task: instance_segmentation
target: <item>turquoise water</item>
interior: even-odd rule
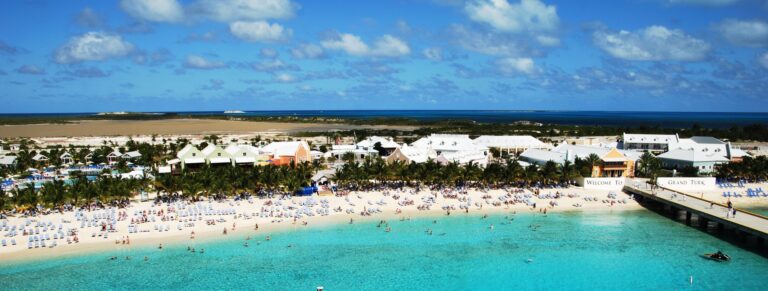
[[[620,213],[570,213],[542,215],[514,215],[511,221],[502,216],[493,216],[485,219],[475,216],[440,217],[435,225],[430,218],[407,221],[389,221],[393,232],[387,233],[372,222],[319,227],[272,234],[272,240],[258,244],[253,239],[249,248],[242,247],[242,239],[199,243],[194,247],[207,249],[205,255],[186,252],[186,244],[159,250],[150,248],[29,263],[0,265],[0,280],[4,290],[33,289],[187,289],[312,290],[320,284],[330,290],[452,290],[566,289],[571,290],[686,290],[690,289],[765,290],[768,259],[731,245],[707,234],[647,211]],[[702,259],[699,254],[720,249],[734,257],[731,263],[719,263]],[[132,260],[108,261],[110,255],[133,256]],[[428,227],[434,231],[431,236],[424,232]],[[691,275],[695,278],[693,286],[688,282]],[[492,223],[496,226],[492,231],[487,227]],[[149,255],[150,261],[140,260]]]

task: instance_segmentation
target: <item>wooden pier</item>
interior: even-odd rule
[[[766,239],[768,239],[768,217],[737,208],[735,218],[732,211],[728,214],[728,206],[720,203],[704,199],[682,192],[656,186],[652,188],[650,184],[637,184],[633,186],[626,185],[623,190],[627,193],[634,194],[639,202],[646,204],[649,200],[662,205],[670,210],[675,218],[679,217],[679,211],[685,211],[685,223],[690,226],[693,215],[697,215],[698,226],[704,228],[709,227],[710,223],[714,223],[720,233],[730,229],[739,241],[745,242],[751,237],[755,238],[759,248],[764,248]]]

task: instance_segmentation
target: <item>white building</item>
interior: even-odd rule
[[[725,158],[720,152],[709,151],[705,152],[700,150],[688,149],[682,149],[678,148],[669,151],[658,156],[662,163],[663,168],[680,170],[686,167],[694,167],[698,169],[699,173],[705,174],[714,172],[719,164],[729,163],[729,159]]]
[[[423,163],[429,160],[437,160],[437,154],[434,150],[430,148],[426,148],[409,146],[407,144],[403,144],[403,145],[395,149],[395,151],[386,158],[387,163],[393,163],[397,161],[408,164],[413,163]]]
[[[680,143],[680,139],[678,135],[650,134],[630,134],[624,133],[622,139],[622,144],[621,148],[625,150],[631,150],[650,151],[654,153],[661,153],[673,148]]]
[[[221,147],[217,145],[210,144],[204,148],[201,152],[204,156],[207,163],[213,165],[232,165],[231,155]]]
[[[232,157],[234,164],[239,165],[257,165],[263,163],[265,163],[267,159],[262,155],[261,156],[260,151],[258,148],[251,145],[246,145],[231,144],[224,150]]]
[[[517,155],[529,149],[551,149],[553,148],[551,144],[545,143],[529,135],[521,136],[503,136],[483,135],[474,139],[475,143],[486,147],[499,149],[502,153],[505,152],[512,154]]]
[[[190,165],[201,165],[206,163],[206,160],[205,156],[198,148],[191,144],[187,144],[184,148],[177,153],[177,159],[172,160],[167,163],[172,165],[180,163],[182,168],[183,169]]]
[[[427,137],[424,137],[412,143],[411,146],[427,152],[432,151],[437,155],[436,160],[443,162],[455,162],[464,165],[471,163],[484,167],[488,164],[490,157],[489,148],[485,146],[476,143],[466,135],[437,134],[433,134]]]
[[[123,159],[132,160],[140,158],[142,156],[139,151],[129,151],[131,152],[127,152],[124,154],[122,156]]]
[[[0,166],[3,167],[11,167],[16,165],[16,156],[0,156]]]
[[[338,160],[343,158],[346,154],[350,153],[354,154],[355,160],[362,160],[368,157],[378,157],[379,154],[378,151],[372,148],[364,148],[360,146],[352,144],[354,145],[333,145],[331,149],[323,155],[326,159],[332,157]]]
[[[377,143],[379,143],[385,152],[384,156],[388,156],[398,148],[399,146],[392,138],[388,137],[371,136],[361,141],[356,144],[358,148],[366,150],[375,150],[374,148]]]

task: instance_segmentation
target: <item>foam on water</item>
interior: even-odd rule
[[[250,240],[250,247],[243,247],[243,240],[231,236],[229,240],[198,243],[196,249],[205,248],[206,254],[193,254],[186,251],[186,245],[167,247],[162,251],[148,248],[130,251],[119,251],[38,262],[0,265],[0,279],[4,290],[29,289],[215,289],[310,290],[322,284],[328,290],[373,290],[378,289],[421,290],[457,290],[466,289],[489,290],[538,289],[598,290],[655,289],[662,290],[703,289],[764,290],[768,260],[719,240],[707,234],[646,211],[634,211],[619,213],[567,213],[543,215],[514,215],[512,221],[501,215],[482,219],[476,216],[438,217],[436,225],[428,218],[406,221],[388,221],[393,231],[388,233],[374,222],[326,226],[272,234],[272,241],[264,242],[262,233]],[[719,249],[731,255],[733,262],[719,263],[703,259],[698,255]],[[132,260],[108,261],[111,255],[122,257],[131,256]],[[689,282],[690,275],[694,277],[693,287]],[[433,236],[424,232],[432,228]],[[145,255],[151,258],[146,262],[142,260]]]

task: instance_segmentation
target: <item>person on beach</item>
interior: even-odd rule
[[[227,229],[226,226],[223,230],[223,235],[227,235]]]
[[[163,249],[163,245],[161,244],[159,244],[158,249],[162,249],[161,250]]]

